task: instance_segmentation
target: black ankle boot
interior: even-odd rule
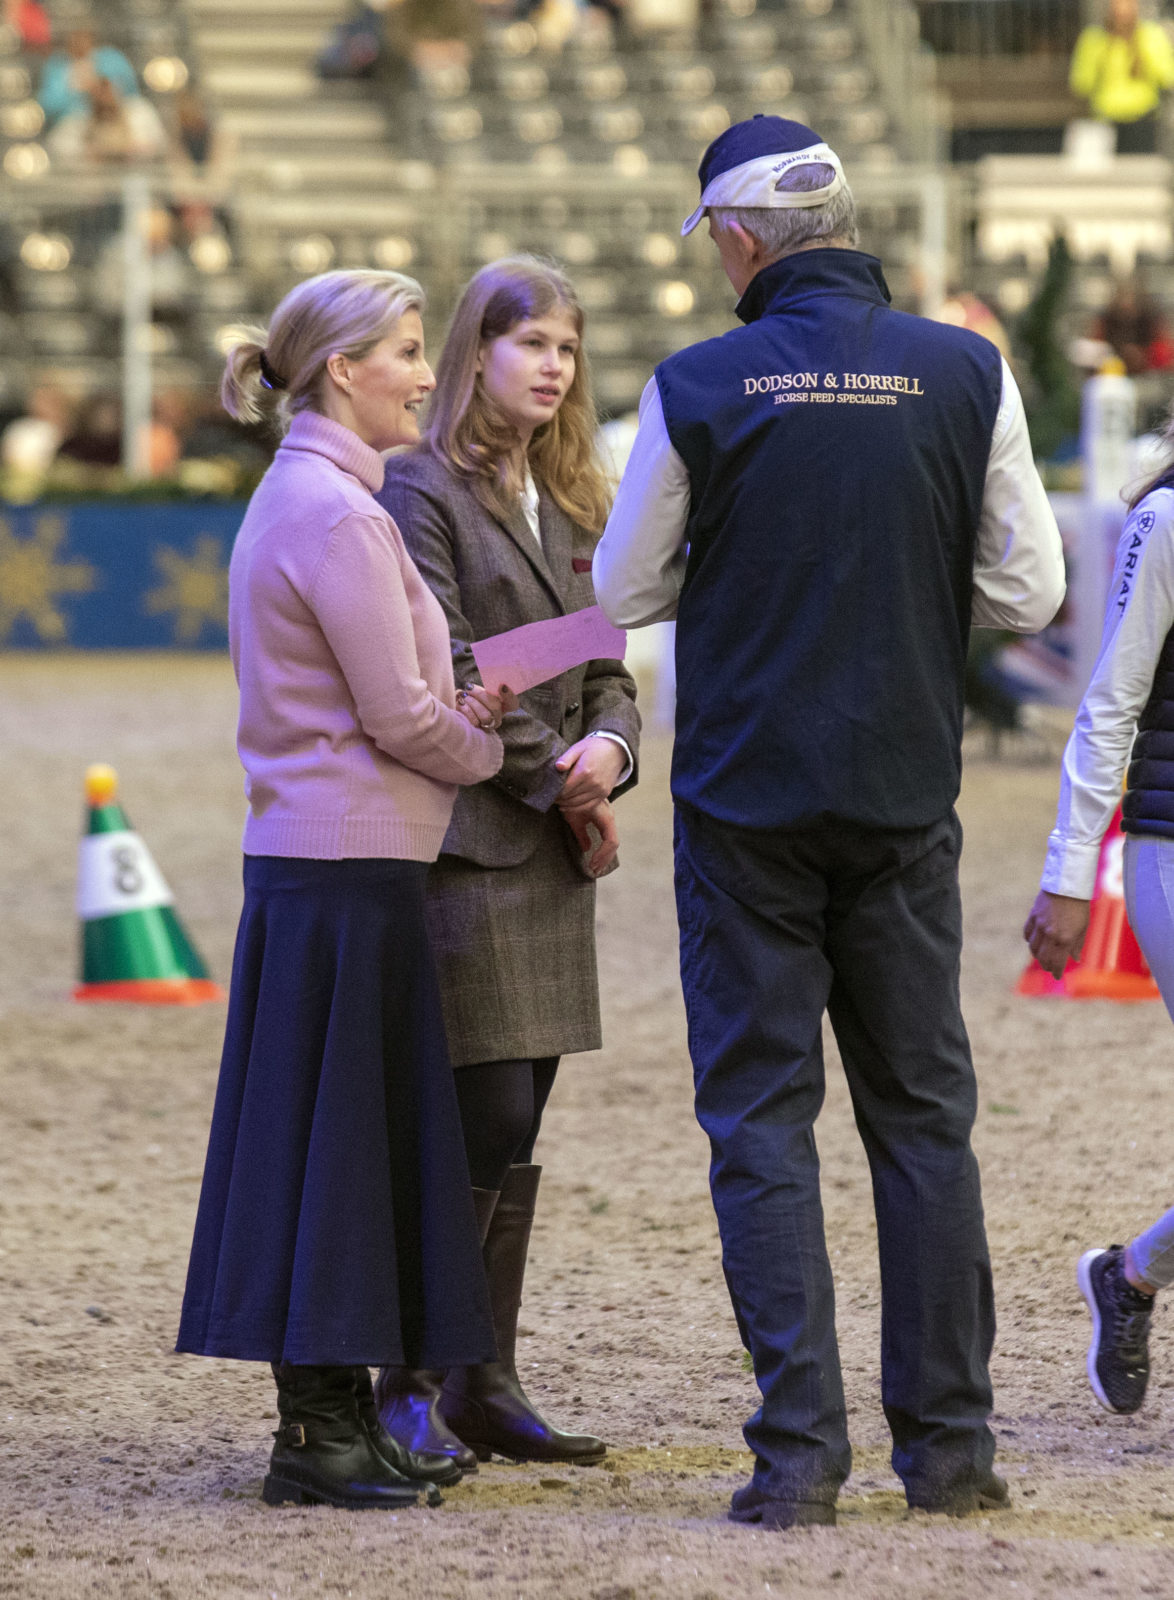
[[[380,1420],[369,1369],[365,1365],[354,1368],[356,1403],[359,1417],[376,1452],[391,1468],[409,1480],[418,1480],[418,1485],[422,1490],[430,1484],[450,1486],[460,1481],[463,1469],[452,1455],[439,1451],[410,1449],[389,1433]]]
[[[447,1426],[483,1461],[495,1453],[517,1460],[590,1464],[606,1455],[606,1444],[595,1436],[566,1433],[545,1420],[523,1391],[516,1368],[517,1324],[541,1167],[534,1165],[511,1166],[491,1218],[483,1249],[500,1360],[471,1367],[449,1369],[441,1391],[439,1412]]]
[[[399,1474],[377,1454],[357,1413],[353,1367],[274,1365],[280,1420],[262,1496],[267,1504],[322,1504],[351,1509],[379,1508],[397,1510],[417,1504],[422,1485]],[[439,1503],[439,1491],[430,1489],[430,1503]]]

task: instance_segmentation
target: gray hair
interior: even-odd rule
[[[268,330],[246,325],[231,329],[219,395],[226,410],[239,421],[256,422],[274,415],[287,426],[292,414],[321,407],[323,377],[329,356],[338,353],[358,362],[388,335],[406,312],[425,310],[425,293],[417,281],[398,272],[359,269],[331,271],[303,281],[287,294],[273,313]],[[268,373],[281,380],[274,388],[261,370],[264,356]]]
[[[854,248],[858,243],[858,228],[854,198],[846,182],[838,192],[821,205],[803,208],[710,207],[710,214],[719,230],[736,223],[761,243],[774,260],[804,245],[826,239],[842,240]],[[811,163],[793,168],[781,176],[776,187],[794,192],[808,192],[819,189],[833,181],[835,171],[825,163]]]

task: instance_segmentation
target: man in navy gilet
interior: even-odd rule
[[[711,1181],[727,1282],[763,1400],[744,1433],[757,1458],[753,1481],[734,1495],[731,1517],[780,1527],[829,1522],[851,1464],[813,1127],[825,1091],[820,1018],[829,1011],[872,1172],[883,1290],[883,1402],[910,1505],[958,1514],[1006,1504],[1007,1487],[993,1470],[989,1358],[995,1319],[977,1165],[969,1143],[977,1092],[958,991],[961,936],[958,821],[964,666],[971,623],[1033,632],[1051,620],[1064,592],[1060,537],[1033,464],[1019,393],[996,348],[976,334],[892,310],[880,263],[858,249],[854,206],[837,157],[809,127],[759,116],[724,132],[703,157],[701,204],[682,231],[706,215],[745,326],[676,354],[660,365],[642,400],[638,436],[593,568],[600,603],[614,622],[632,627],[677,616],[677,730],[672,772],[682,973],[699,1119],[712,1144]]]

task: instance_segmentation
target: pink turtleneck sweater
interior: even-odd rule
[[[498,735],[479,732],[456,710],[448,626],[442,608],[421,579],[392,520],[371,496],[384,480],[383,459],[351,430],[315,412],[298,413],[248,508],[231,555],[229,589],[229,646],[241,693],[238,741],[250,807],[242,844],[246,854],[330,859],[376,857],[431,861],[439,854],[458,786],[492,778],[504,754]]]

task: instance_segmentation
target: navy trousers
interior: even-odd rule
[[[798,831],[744,830],[678,805],[676,823],[676,882],[683,980],[698,1118],[711,1144],[711,1183],[730,1295],[763,1399],[744,1434],[756,1457],[755,1486],[776,1499],[833,1501],[852,1464],[834,1322],[833,1281],[825,1242],[814,1126],[825,1092],[820,1020],[826,1007],[837,1039],[872,1177],[882,1280],[882,1398],[894,1442],[892,1463],[911,1493],[935,1498],[985,1478],[994,1455],[988,1363],[994,1332],[993,1295],[977,1164],[970,1145],[977,1090],[959,999],[961,916],[957,871],[962,831],[953,813],[925,829],[888,831],[833,825]]]

